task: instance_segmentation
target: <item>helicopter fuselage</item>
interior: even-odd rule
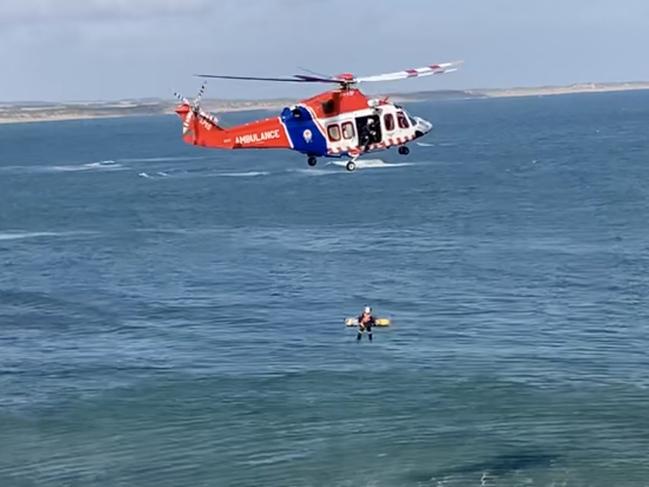
[[[185,103],[178,106],[176,112],[185,122],[186,129],[183,135],[185,142],[199,146],[226,149],[288,149],[297,151],[309,157],[309,164],[315,157],[357,157],[364,153],[388,149],[395,146],[400,147],[430,131],[433,125],[421,118],[410,116],[403,108],[384,99],[369,99],[356,88],[345,88],[325,92],[283,109],[280,115],[226,128],[219,126],[217,122],[193,111],[191,106]]]

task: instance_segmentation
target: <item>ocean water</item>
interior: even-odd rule
[[[435,123],[435,129],[404,158],[393,151],[373,156],[353,174],[323,160],[315,170],[307,167],[304,158],[289,152],[219,152],[184,146],[175,117],[114,119],[0,126],[0,487],[63,486],[649,486],[649,92],[533,98],[416,103],[408,110]],[[376,330],[374,342],[359,342],[342,321],[368,304],[394,321],[392,328]],[[251,115],[225,116],[232,123]]]

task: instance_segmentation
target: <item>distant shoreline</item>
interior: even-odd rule
[[[0,103],[0,124],[5,124],[107,118],[117,118],[133,116],[151,116],[172,114],[176,105],[175,101],[155,99],[145,100],[125,100],[113,102],[90,102],[58,103],[37,102],[25,103]],[[524,87],[496,89],[442,90],[391,94],[392,98],[399,101],[428,101],[457,99],[504,98],[614,92],[649,90],[649,82],[621,82],[619,83],[584,83],[562,86]],[[275,110],[296,102],[291,99],[275,99],[273,100],[205,100],[202,105],[205,110],[221,113],[261,110]]]
[[[530,88],[526,87],[522,87],[503,89],[497,89],[475,90],[493,98],[504,97],[546,96],[570,94],[615,92],[649,90],[649,82],[624,82],[622,83],[583,83],[564,86],[556,86],[536,87]]]

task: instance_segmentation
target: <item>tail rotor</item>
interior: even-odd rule
[[[206,84],[207,86],[207,81],[204,81],[202,84],[196,97],[194,100],[194,105],[197,107],[202,97],[205,92]]]
[[[177,92],[174,92],[174,96],[178,99],[181,105],[176,111],[181,113],[186,111],[186,114],[183,119],[183,128],[182,135],[185,136],[191,131],[193,135],[193,142],[195,142],[196,136],[196,123],[201,119],[206,121],[216,127],[218,127],[218,119],[213,115],[203,110],[200,106],[200,102],[206,90],[207,80],[201,86],[196,97],[191,101]]]

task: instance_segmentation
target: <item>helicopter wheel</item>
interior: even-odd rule
[[[311,167],[312,167],[316,166],[317,162],[317,158],[314,156],[309,156],[307,160],[307,164]]]
[[[398,153],[401,155],[407,155],[410,153],[410,149],[406,146],[400,146],[398,149]]]
[[[346,165],[346,167],[347,171],[352,172],[356,169],[356,165],[354,161],[349,161]]]

